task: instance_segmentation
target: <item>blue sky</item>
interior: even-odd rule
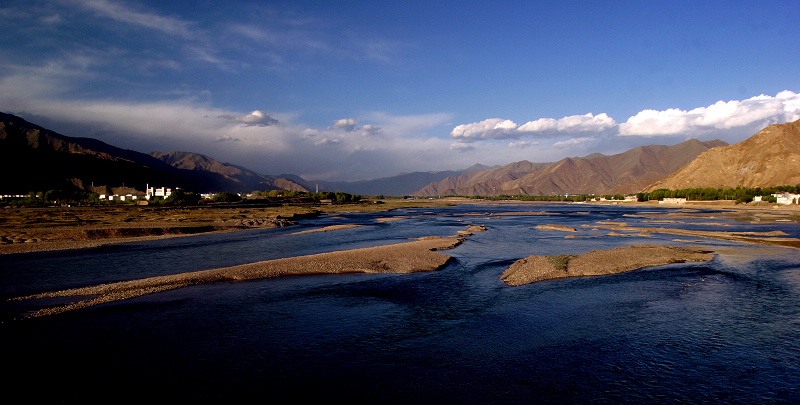
[[[390,176],[401,172],[459,169],[478,163],[494,165],[523,160],[546,162],[598,152],[612,154],[645,144],[674,144],[690,138],[741,141],[768,124],[800,120],[800,4],[796,1],[608,1],[604,2],[470,1],[235,1],[13,0],[0,3],[0,109],[70,136],[88,136],[140,152],[190,150],[269,174],[294,173],[311,180],[353,180]]]

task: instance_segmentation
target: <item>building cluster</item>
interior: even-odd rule
[[[134,201],[140,198],[140,196],[135,195],[131,194],[123,195],[110,195],[100,194],[99,197],[100,200],[113,201]]]
[[[659,204],[684,204],[688,201],[687,200],[686,198],[664,198],[661,200],[659,200]]]
[[[172,189],[164,187],[158,188],[151,188],[148,184],[146,191],[146,199],[149,200],[153,197],[168,198],[172,193]]]
[[[772,194],[772,196],[776,198],[776,203],[778,204],[785,205],[796,204],[800,203],[800,194],[797,194],[785,192],[778,194]],[[758,202],[762,201],[762,196],[756,196],[753,201]]]
[[[117,195],[112,194],[108,195],[103,194],[99,195],[99,200],[114,201],[135,201],[143,198],[149,200],[155,197],[168,198],[173,192],[171,188],[163,187],[158,188],[152,187],[148,185],[145,192],[144,196],[135,194]]]

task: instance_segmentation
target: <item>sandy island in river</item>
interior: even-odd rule
[[[708,261],[713,259],[714,255],[707,251],[696,248],[653,245],[637,245],[603,250],[598,250],[576,255],[529,256],[514,263],[499,278],[508,285],[517,286],[545,280],[570,277],[585,276],[593,276],[615,274],[648,267],[691,261]]]
[[[629,226],[625,223],[615,224],[597,224],[596,228],[607,229],[612,231],[609,235],[615,234],[613,231],[638,232],[640,236],[647,236],[652,233],[657,233],[707,238],[732,241],[744,243],[758,244],[780,246],[791,248],[800,248],[800,239],[781,237],[788,235],[782,231],[752,232],[732,232],[700,230],[691,230],[678,228],[656,227],[635,227]]]
[[[325,232],[333,231],[338,230],[349,229],[361,227],[363,225],[351,224],[345,224],[341,225],[334,225],[325,227],[302,231],[291,233],[287,235],[296,235],[312,233]]]
[[[450,261],[451,257],[435,251],[454,248],[463,242],[464,238],[448,237],[426,237],[415,241],[392,245],[357,249],[271,260],[224,268],[176,274],[45,293],[15,298],[14,300],[40,299],[58,297],[89,297],[67,304],[43,308],[29,314],[29,317],[52,315],[86,307],[199,284],[219,282],[248,280],[295,275],[357,273],[410,273],[436,270],[442,268]]]

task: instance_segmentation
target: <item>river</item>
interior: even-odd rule
[[[568,204],[464,205],[443,208],[398,210],[382,213],[329,215],[300,222],[298,226],[176,238],[80,250],[1,256],[2,325],[6,395],[19,392],[26,400],[60,400],[68,402],[255,399],[263,402],[297,400],[341,400],[378,403],[800,403],[800,252],[796,250],[698,238],[691,243],[721,250],[712,262],[674,264],[608,276],[562,279],[509,288],[499,281],[500,274],[517,259],[536,254],[572,254],[640,243],[682,245],[674,235],[654,234],[650,237],[615,237],[593,226],[599,221],[624,221],[634,226],[666,226],[645,222],[649,215],[673,212],[677,209]],[[403,242],[413,237],[453,235],[470,224],[486,224],[487,231],[473,234],[459,247],[444,252],[455,259],[440,271],[410,274],[360,274],[304,276],[194,286],[42,318],[14,319],[31,304],[6,299],[33,293],[241,264],[262,260]],[[750,224],[715,218],[724,228],[698,217],[668,226],[716,230],[782,230],[792,237],[800,237],[797,223]],[[336,224],[362,224],[359,228],[295,235],[289,233]],[[566,232],[536,230],[541,223],[575,226],[578,238],[565,238]],[[542,215],[495,215],[530,210],[547,212]],[[383,223],[377,219],[395,216],[403,219]]]

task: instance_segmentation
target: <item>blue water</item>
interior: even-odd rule
[[[0,293],[2,297],[3,368],[13,374],[4,378],[7,394],[20,391],[25,398],[89,402],[111,395],[128,401],[256,399],[262,402],[342,399],[356,402],[387,403],[800,403],[800,251],[690,237],[706,246],[725,248],[712,262],[675,264],[609,276],[555,280],[508,288],[497,278],[513,261],[533,254],[569,254],[642,243],[679,244],[673,234],[642,238],[605,236],[609,231],[580,226],[603,221],[624,221],[634,226],[683,226],[691,229],[783,231],[800,238],[797,223],[743,224],[713,219],[733,226],[643,223],[636,208],[576,205],[462,205],[448,208],[395,210],[387,213],[335,215],[308,220],[295,227],[189,237],[77,251],[0,256]],[[446,268],[430,273],[305,276],[196,286],[38,319],[12,320],[32,304],[4,299],[37,292],[227,266],[261,260],[400,242],[425,235],[451,235],[471,224],[485,224],[488,228],[447,253],[456,259]],[[288,233],[341,223],[358,223],[364,227],[333,232],[292,235]],[[577,239],[565,239],[565,232],[535,230],[536,224],[562,223],[578,228]],[[549,215],[493,217],[498,211],[547,211]],[[414,217],[380,224],[377,217]],[[647,212],[666,213],[668,209],[648,208]]]

